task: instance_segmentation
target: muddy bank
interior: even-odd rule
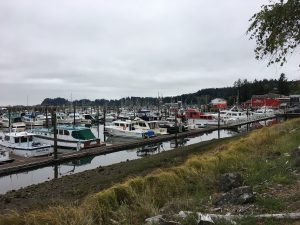
[[[4,195],[0,195],[0,210],[2,213],[8,210],[13,210],[22,211],[37,208],[43,208],[49,205],[63,204],[67,204],[71,202],[75,204],[79,203],[85,196],[102,190],[109,187],[114,184],[122,181],[129,177],[140,176],[145,175],[158,168],[165,168],[178,165],[185,161],[190,154],[204,152],[209,150],[220,144],[226,143],[239,137],[233,137],[224,139],[208,141],[184,147],[179,148],[175,150],[163,152],[159,154],[135,160],[120,163],[103,167],[99,167],[93,170],[85,171],[77,174],[71,175],[45,182],[45,183],[30,186],[16,191],[11,191]]]

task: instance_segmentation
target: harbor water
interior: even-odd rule
[[[109,154],[90,157],[75,160],[55,166],[49,166],[25,172],[18,173],[0,177],[0,194],[3,194],[9,191],[18,189],[48,181],[53,179],[68,175],[70,175],[84,171],[93,169],[130,160],[134,160],[152,154],[157,154],[164,151],[168,151],[176,148],[177,147],[186,146],[201,142],[218,138],[218,131],[213,132],[193,137],[168,141],[149,146],[144,146],[128,150],[125,150]],[[106,142],[109,144],[127,142],[131,140],[127,138],[105,137]],[[101,124],[99,127],[93,127],[91,128],[96,137],[99,137],[102,141],[104,140],[103,127]],[[220,138],[230,137],[236,134],[234,132],[226,130],[220,130]]]

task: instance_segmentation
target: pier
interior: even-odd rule
[[[174,139],[183,138],[191,136],[204,134],[219,130],[234,129],[241,126],[246,125],[252,124],[257,122],[270,120],[278,118],[277,116],[271,116],[262,118],[242,121],[238,121],[225,125],[201,129],[197,129],[179,133],[173,134],[164,135],[146,139],[136,140],[130,141],[125,143],[103,146],[89,149],[85,149],[68,153],[63,153],[58,155],[57,160],[52,156],[47,156],[32,158],[23,158],[25,157],[14,156],[15,161],[11,163],[7,164],[0,165],[0,176],[4,176],[7,175],[31,170],[47,166],[57,165],[62,163],[76,159],[93,156],[102,155],[130,149],[146,145],[168,141]]]

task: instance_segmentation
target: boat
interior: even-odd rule
[[[224,122],[228,124],[229,123],[237,121],[245,121],[249,119],[252,115],[250,111],[247,112],[247,111],[242,110],[235,106],[234,106],[228,110],[221,110],[220,113],[220,117]]]
[[[22,117],[22,121],[24,122],[27,127],[38,126],[43,126],[43,121],[30,116],[28,115],[26,115]]]
[[[50,145],[41,143],[34,140],[34,138],[35,134],[33,133],[22,131],[21,132],[14,130],[14,131],[7,133],[4,134],[4,138],[0,141],[0,145],[4,147],[4,149],[9,150],[14,154],[17,155],[27,157],[33,157],[38,156],[49,155],[54,152]]]
[[[1,124],[3,128],[7,128],[11,127],[12,128],[16,128],[18,130],[25,130],[26,126],[26,125],[22,120],[21,116],[19,114],[15,114],[13,112],[10,116],[7,114],[2,116],[2,120]]]
[[[90,125],[96,123],[96,121],[95,117],[90,114],[85,113],[83,114],[82,115],[82,119],[81,123],[83,124]]]
[[[109,135],[122,137],[137,138],[146,138],[155,136],[154,132],[152,130],[148,130],[136,129],[135,126],[135,122],[134,122],[130,120],[123,121],[119,120],[115,120],[117,121],[113,121],[110,125],[106,126],[105,125],[105,130]]]
[[[58,124],[62,124],[66,125],[67,124],[69,125],[73,123],[73,119],[67,116],[66,114],[62,113],[56,113],[56,123]]]
[[[0,150],[0,165],[5,163],[9,163],[14,161],[14,159],[10,158],[9,154],[9,150],[1,149]]]
[[[273,109],[269,108],[265,106],[261,107],[260,109],[258,109],[255,111],[253,113],[254,116],[273,116],[276,114],[274,113],[278,113]]]
[[[160,121],[150,120],[151,121],[146,121],[138,117],[137,117],[132,121],[134,125],[134,128],[139,129],[146,131],[152,130],[155,134],[156,135],[163,135],[168,134],[167,128],[159,127]]]
[[[211,114],[205,113],[202,112],[196,109],[195,109],[190,108],[186,110],[185,115],[186,119],[188,120],[188,124],[194,124],[199,127],[213,126],[217,126],[219,122],[218,119],[218,118]],[[220,120],[220,125],[224,124],[224,120]]]
[[[136,114],[136,116],[146,121],[160,120],[160,118],[158,114],[156,113],[154,113],[147,109],[143,109],[139,110]]]
[[[57,146],[61,148],[67,148],[79,150],[82,149],[97,147],[102,146],[105,144],[100,141],[100,139],[95,137],[90,128],[81,126],[73,126],[61,125],[57,127]],[[46,128],[43,128],[39,129],[35,129],[31,131],[36,134],[35,139],[42,143],[49,144],[53,146],[54,144],[54,129],[52,128],[48,129]]]
[[[72,120],[73,124],[75,121],[75,124],[79,124],[82,123],[83,118],[81,114],[77,113],[69,113],[68,118],[68,119]]]

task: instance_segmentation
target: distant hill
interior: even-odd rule
[[[116,100],[98,99],[94,101],[87,99],[76,100],[72,103],[79,106],[108,106],[112,107],[133,106],[145,106],[158,105],[159,100],[163,103],[168,103],[180,101],[184,104],[194,105],[207,104],[214,98],[224,98],[228,100],[229,104],[233,104],[238,98],[239,102],[250,100],[252,95],[260,95],[272,92],[285,95],[294,94],[300,94],[300,80],[294,81],[287,81],[284,74],[282,74],[278,80],[274,79],[266,80],[268,79],[250,81],[238,79],[232,87],[214,88],[210,88],[202,89],[194,93],[185,94],[160,98],[160,99],[152,97],[127,97]],[[66,99],[58,97],[53,99],[49,98],[44,99],[41,105],[46,106],[46,105],[57,106],[70,105],[71,102]]]

